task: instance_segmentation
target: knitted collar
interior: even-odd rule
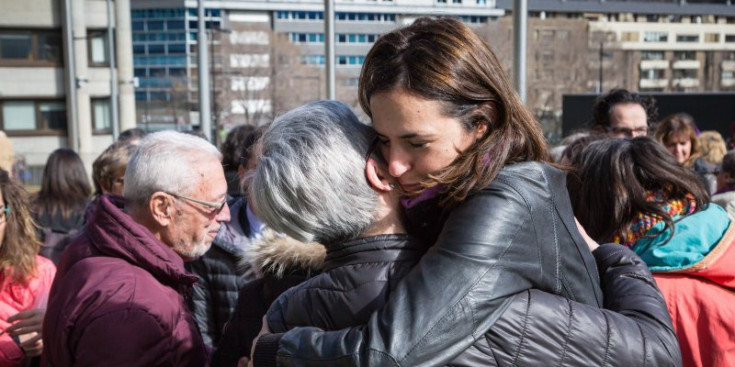
[[[627,231],[623,239],[620,232],[613,237],[613,242],[624,245],[632,250],[637,240],[645,236],[650,229],[663,220],[661,216],[649,213],[638,212],[633,220],[626,225]],[[667,212],[670,216],[685,215],[693,213],[696,209],[696,201],[693,195],[687,194],[684,199],[679,199],[664,201],[664,196],[662,192],[657,191],[655,192],[648,192],[646,199],[647,202],[663,202],[662,209]]]

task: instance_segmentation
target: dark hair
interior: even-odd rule
[[[120,133],[117,140],[119,142],[127,142],[133,140],[137,140],[141,139],[147,135],[147,132],[140,128],[130,128]]]
[[[78,154],[69,149],[61,148],[54,151],[49,157],[45,166],[42,181],[41,188],[34,201],[34,205],[39,219],[44,213],[52,216],[59,212],[64,220],[69,219],[74,212],[83,211],[91,194],[90,183],[83,163]]]
[[[591,143],[582,153],[579,166],[574,170],[568,182],[568,187],[573,208],[576,217],[592,238],[600,242],[609,241],[616,235],[626,238],[629,231],[628,225],[639,213],[660,216],[673,235],[673,218],[662,208],[668,201],[682,199],[691,194],[696,202],[696,210],[702,209],[709,201],[709,195],[694,172],[679,165],[674,158],[665,148],[649,137],[638,137],[631,139],[608,138]],[[663,201],[648,201],[647,197],[650,192],[662,193]]]
[[[625,89],[611,89],[608,93],[597,98],[593,106],[593,120],[592,125],[596,127],[603,128],[610,126],[610,119],[612,108],[618,104],[627,104],[632,103],[641,105],[645,111],[649,125],[658,118],[658,111],[655,99],[649,96],[644,96],[636,93],[632,93]]]
[[[9,212],[6,216],[5,233],[0,248],[0,266],[7,277],[11,277],[13,281],[25,284],[36,274],[36,256],[41,248],[41,244],[36,235],[36,227],[33,221],[30,209],[28,194],[20,184],[9,177],[8,172],[0,169],[0,187],[5,207],[9,208]]]
[[[459,119],[467,131],[473,131],[482,125],[488,126],[485,134],[468,149],[460,153],[453,163],[424,183],[425,187],[438,183],[443,184],[448,192],[445,203],[455,204],[465,199],[468,195],[485,187],[495,178],[502,167],[511,163],[536,160],[551,161],[540,124],[518,97],[495,55],[473,30],[458,20],[447,18],[419,18],[412,25],[398,29],[384,35],[378,39],[366,56],[360,77],[359,88],[359,102],[366,114],[371,117],[370,100],[374,94],[395,89],[402,89],[418,97],[440,102],[445,115]]]
[[[725,155],[722,160],[721,167],[721,172],[729,174],[729,178],[727,184],[727,185],[731,187],[735,185],[735,150],[729,150]]]
[[[688,115],[678,114],[673,114],[666,117],[657,124],[656,130],[654,135],[657,141],[665,146],[675,137],[683,134],[689,138],[691,145],[689,158],[682,164],[685,167],[689,168],[693,167],[695,162],[700,156],[699,140],[697,135],[695,126],[687,118]]]
[[[124,175],[126,169],[129,161],[137,146],[124,141],[118,141],[111,145],[104,151],[100,155],[93,163],[93,182],[95,190],[95,194],[101,195],[103,191],[111,191],[114,184],[115,180]]]
[[[223,156],[222,161],[222,165],[226,171],[230,171],[237,170],[238,166],[240,163],[243,150],[248,149],[245,145],[246,140],[251,133],[255,130],[255,127],[251,125],[239,125],[229,131],[223,144],[221,150]]]

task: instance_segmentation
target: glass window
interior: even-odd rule
[[[675,60],[696,60],[696,52],[694,51],[675,51],[673,55]]]
[[[39,128],[43,129],[60,130],[66,130],[67,124],[66,105],[62,102],[40,102],[39,105],[41,124]]]
[[[134,76],[137,77],[145,77],[146,75],[146,69],[144,68],[135,68],[134,71]]]
[[[706,33],[705,36],[705,42],[712,43],[719,43],[720,38],[720,34],[718,33]]]
[[[667,42],[668,38],[668,36],[667,32],[645,32],[643,38],[644,42]]]
[[[684,78],[689,79],[697,79],[698,77],[698,70],[696,69],[674,69],[673,72],[673,78],[676,79],[680,79]]]
[[[146,92],[141,91],[137,91],[136,93],[135,91],[135,99],[138,100],[145,100],[147,99],[147,95]]]
[[[186,75],[186,69],[184,68],[169,68],[169,75],[173,77],[187,76]]]
[[[105,65],[108,63],[107,34],[105,31],[92,31],[88,33],[88,37],[89,59],[91,65]]]
[[[30,33],[0,33],[0,59],[9,59],[32,60],[32,37]]]
[[[36,130],[36,118],[34,102],[30,101],[6,101],[2,103],[3,109],[3,122],[5,130]]]
[[[664,52],[662,51],[643,51],[642,50],[641,55],[642,60],[664,60]]]
[[[109,98],[96,98],[91,100],[93,119],[93,130],[107,130],[111,128],[111,121],[110,102]]]
[[[725,42],[726,42],[730,43],[735,42],[735,34],[728,34],[726,35],[725,36]]]
[[[157,30],[163,30],[164,28],[164,21],[158,20],[148,20],[147,23],[147,27],[148,31]]]
[[[144,31],[145,29],[145,22],[143,21],[132,21],[131,28],[134,31]]]
[[[168,47],[168,52],[169,54],[186,53],[186,44],[169,44]]]
[[[185,27],[185,22],[182,20],[168,20],[167,23],[167,29],[170,30],[183,30]]]
[[[166,71],[165,68],[157,67],[153,67],[149,69],[149,75],[152,76],[156,77],[165,75]]]
[[[699,35],[677,35],[676,41],[679,42],[698,42],[699,40]]]
[[[149,44],[148,47],[148,54],[164,54],[165,52],[165,45],[161,44]]]
[[[145,54],[145,46],[141,44],[134,44],[133,47],[133,53],[136,54]]]
[[[44,33],[38,32],[38,59],[43,61],[56,62],[54,63],[61,62],[62,58],[62,39],[60,34],[52,33]]]

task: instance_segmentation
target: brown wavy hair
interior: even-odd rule
[[[691,143],[690,156],[682,165],[687,168],[691,168],[697,159],[701,156],[698,138],[694,127],[686,116],[681,114],[674,114],[666,117],[661,121],[658,124],[656,128],[655,137],[658,142],[665,146],[674,138],[680,135],[683,135],[688,137]]]
[[[0,266],[6,277],[11,277],[13,282],[25,284],[36,274],[36,256],[40,250],[41,244],[37,237],[35,224],[30,209],[28,192],[18,183],[9,177],[8,171],[0,170],[0,187],[5,207],[10,208],[10,213],[6,215],[5,231],[3,241],[0,245]]]
[[[423,187],[429,187],[439,183],[446,187],[445,204],[453,205],[462,201],[469,195],[486,187],[506,164],[527,161],[550,161],[547,145],[540,125],[518,97],[494,53],[469,27],[457,20],[449,18],[419,18],[412,25],[387,33],[377,40],[367,55],[361,72],[359,86],[359,100],[362,108],[371,118],[370,99],[374,94],[400,88],[416,96],[441,103],[443,113],[447,116],[459,119],[465,129],[471,132],[483,124],[487,126],[486,133],[465,151],[460,153],[453,163],[424,182]]]

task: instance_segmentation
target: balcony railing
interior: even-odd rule
[[[668,86],[668,80],[666,79],[641,79],[639,85],[640,88],[664,88]]]
[[[697,60],[679,60],[673,62],[672,67],[675,69],[699,69],[701,63]]]
[[[640,64],[640,68],[643,69],[667,69],[669,66],[669,61],[667,60],[642,60]]]

